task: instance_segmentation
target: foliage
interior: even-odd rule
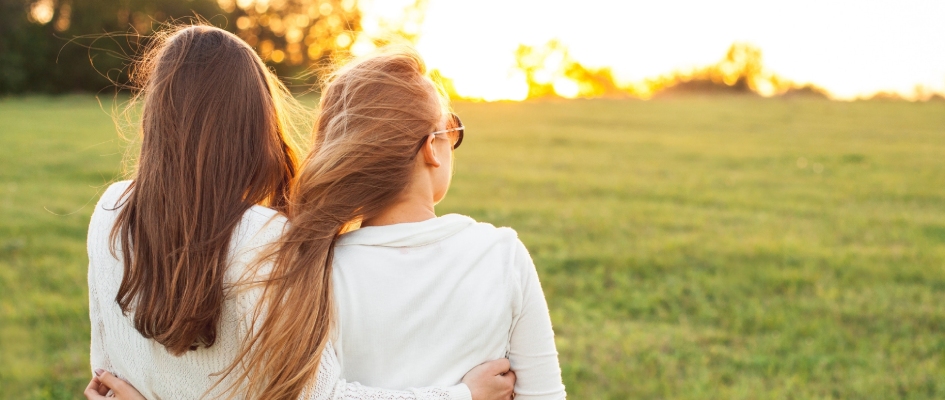
[[[766,96],[810,96],[828,98],[826,91],[811,84],[798,84],[776,74],[764,66],[761,49],[748,43],[733,43],[722,60],[715,64],[687,72],[676,72],[645,81],[643,85],[648,93],[659,95],[686,93],[721,93],[758,94]]]
[[[233,21],[240,36],[257,49],[263,58],[279,66],[281,70],[295,75],[307,67],[325,59],[337,51],[349,48],[354,40],[354,32],[359,29],[359,17],[354,0],[330,1],[306,0],[272,0],[264,2],[257,1],[247,6],[240,6],[241,1],[223,0],[220,3]]]
[[[551,40],[543,46],[535,47],[520,44],[516,51],[516,67],[525,74],[526,79],[529,89],[528,98],[571,97],[626,97],[634,94],[617,83],[610,68],[589,68],[581,64],[571,56],[567,47],[557,40]],[[569,81],[577,85],[568,94],[562,93],[561,85],[568,85]]]
[[[257,49],[265,59],[282,75],[299,75],[308,67],[351,45],[353,32],[359,30],[359,16],[353,0],[272,0],[268,1],[220,0],[4,0],[0,7],[0,93],[98,91],[109,86],[114,82],[123,83],[127,76],[127,65],[147,42],[147,35],[168,23],[205,21],[237,33]]]
[[[753,45],[742,43],[735,43],[730,46],[724,58],[717,63],[689,71],[676,71],[660,76],[633,83],[617,82],[610,67],[594,68],[585,66],[572,57],[567,47],[556,39],[541,46],[520,45],[516,52],[517,68],[525,74],[529,89],[528,98],[568,97],[593,98],[623,98],[627,97],[648,98],[653,96],[683,93],[759,94],[767,96],[779,95],[828,97],[824,90],[810,84],[801,85],[775,74],[763,65],[761,50]]]
[[[514,227],[534,257],[550,307],[568,393],[576,399],[945,399],[945,186],[942,103],[874,102],[833,102],[801,97],[788,100],[736,96],[657,99],[455,104],[470,130],[458,155],[453,187],[438,212],[460,212],[497,225]],[[76,398],[89,377],[85,237],[91,206],[119,168],[120,148],[108,115],[88,97],[28,98],[0,102],[0,287],[0,398]]]

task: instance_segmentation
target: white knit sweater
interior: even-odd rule
[[[259,291],[243,291],[226,297],[216,343],[209,348],[201,348],[178,357],[170,354],[157,342],[143,338],[135,328],[131,316],[125,316],[115,301],[123,273],[120,248],[116,259],[109,250],[109,236],[121,205],[119,199],[130,183],[126,181],[114,184],[108,188],[94,210],[88,233],[90,319],[91,323],[91,368],[107,370],[128,381],[149,399],[195,399],[204,394],[217,379],[216,375],[231,363],[241,341],[249,333],[249,318],[258,299]],[[404,390],[375,389],[340,379],[341,369],[334,349],[330,342],[322,355],[318,377],[302,397],[315,399],[471,399],[468,388],[463,384],[446,387],[432,387]],[[269,209],[257,206],[247,211],[233,234],[230,245],[231,262],[225,277],[226,282],[235,282],[260,250],[282,235],[285,219]],[[206,398],[217,398],[225,384],[207,394]]]
[[[563,399],[565,395],[548,309],[531,257],[514,230],[477,222],[468,217],[452,214],[420,222],[361,228],[342,236],[334,247],[333,286],[336,303],[339,308],[340,339],[337,343],[345,378],[378,387],[407,388],[421,384],[450,385],[459,383],[466,371],[483,362],[507,356],[517,377],[515,388],[516,399]]]

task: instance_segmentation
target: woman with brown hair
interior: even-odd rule
[[[91,365],[96,375],[109,370],[102,378],[94,378],[85,396],[92,398],[106,394],[110,386],[123,396],[135,393],[116,376],[133,384],[148,398],[213,398],[225,396],[224,388],[233,389],[230,395],[242,397],[244,384],[219,373],[229,366],[239,367],[238,350],[243,338],[256,337],[253,313],[262,293],[239,282],[264,278],[247,269],[261,251],[279,238],[286,220],[279,212],[289,210],[290,184],[297,171],[296,153],[288,138],[284,111],[294,100],[248,45],[232,34],[210,26],[187,26],[160,33],[131,76],[139,89],[131,105],[141,102],[141,149],[132,179],[110,185],[93,212],[88,235],[90,316],[92,329]],[[331,320],[307,318],[296,326],[319,340],[317,351],[296,346],[283,349],[309,359],[316,367],[301,380],[282,382],[307,398],[426,399],[469,398],[470,390],[481,399],[506,398],[515,374],[496,376],[505,371],[501,361],[472,370],[465,384],[400,391],[375,389],[341,380],[339,363],[327,335]],[[316,281],[310,291],[319,292],[325,289]],[[292,311],[276,307],[268,315]]]
[[[458,384],[468,368],[493,358],[508,357],[517,377],[515,393],[519,398],[560,399],[565,397],[548,310],[532,260],[513,230],[480,223],[461,215],[436,216],[433,206],[445,197],[452,176],[452,151],[461,144],[465,128],[456,115],[449,112],[447,98],[425,74],[425,66],[413,49],[392,48],[348,64],[332,76],[321,94],[314,149],[304,160],[289,196],[287,213],[290,223],[271,259],[271,270],[259,308],[260,325],[243,344],[239,364],[231,367],[251,396],[293,400],[316,374],[319,364],[318,354],[328,347],[333,323],[339,332],[338,349],[346,378],[382,387],[406,388],[430,378],[436,385]]]

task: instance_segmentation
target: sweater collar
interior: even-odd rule
[[[475,220],[469,217],[457,214],[448,214],[443,216],[419,222],[394,224],[390,225],[364,227],[340,236],[335,244],[339,246],[346,245],[367,245],[389,247],[413,247],[426,245],[449,237],[474,224]]]

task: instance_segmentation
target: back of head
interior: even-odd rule
[[[116,300],[126,313],[133,311],[135,327],[145,337],[158,341],[174,355],[199,346],[210,346],[215,342],[224,296],[223,280],[230,237],[245,211],[257,203],[283,210],[296,166],[295,150],[288,142],[280,114],[286,91],[247,44],[228,32],[209,26],[184,26],[155,35],[152,46],[131,75],[139,90],[134,99],[142,103],[141,148],[133,180],[112,233],[113,244],[121,244],[125,271]]]
[[[247,380],[246,389],[251,397],[262,396],[278,399],[294,399],[315,376],[332,325],[331,276],[332,248],[337,237],[352,224],[376,214],[393,203],[408,185],[419,144],[433,132],[446,111],[446,99],[428,77],[422,60],[412,49],[400,47],[385,49],[375,54],[351,62],[332,75],[322,91],[315,135],[315,150],[305,159],[290,198],[288,214],[291,224],[274,256],[273,272],[264,296],[265,317],[259,329],[245,344],[238,363],[241,370],[237,381]]]
[[[315,209],[320,208],[323,195],[322,188],[332,191],[331,200],[342,205],[358,205],[330,211],[347,222],[372,216],[390,204],[407,185],[419,143],[432,132],[447,111],[448,101],[426,75],[425,65],[417,53],[409,47],[382,48],[378,53],[352,62],[331,75],[321,97],[315,135],[316,149],[304,160],[297,184],[298,192],[289,212],[294,220],[303,224],[323,217]]]

